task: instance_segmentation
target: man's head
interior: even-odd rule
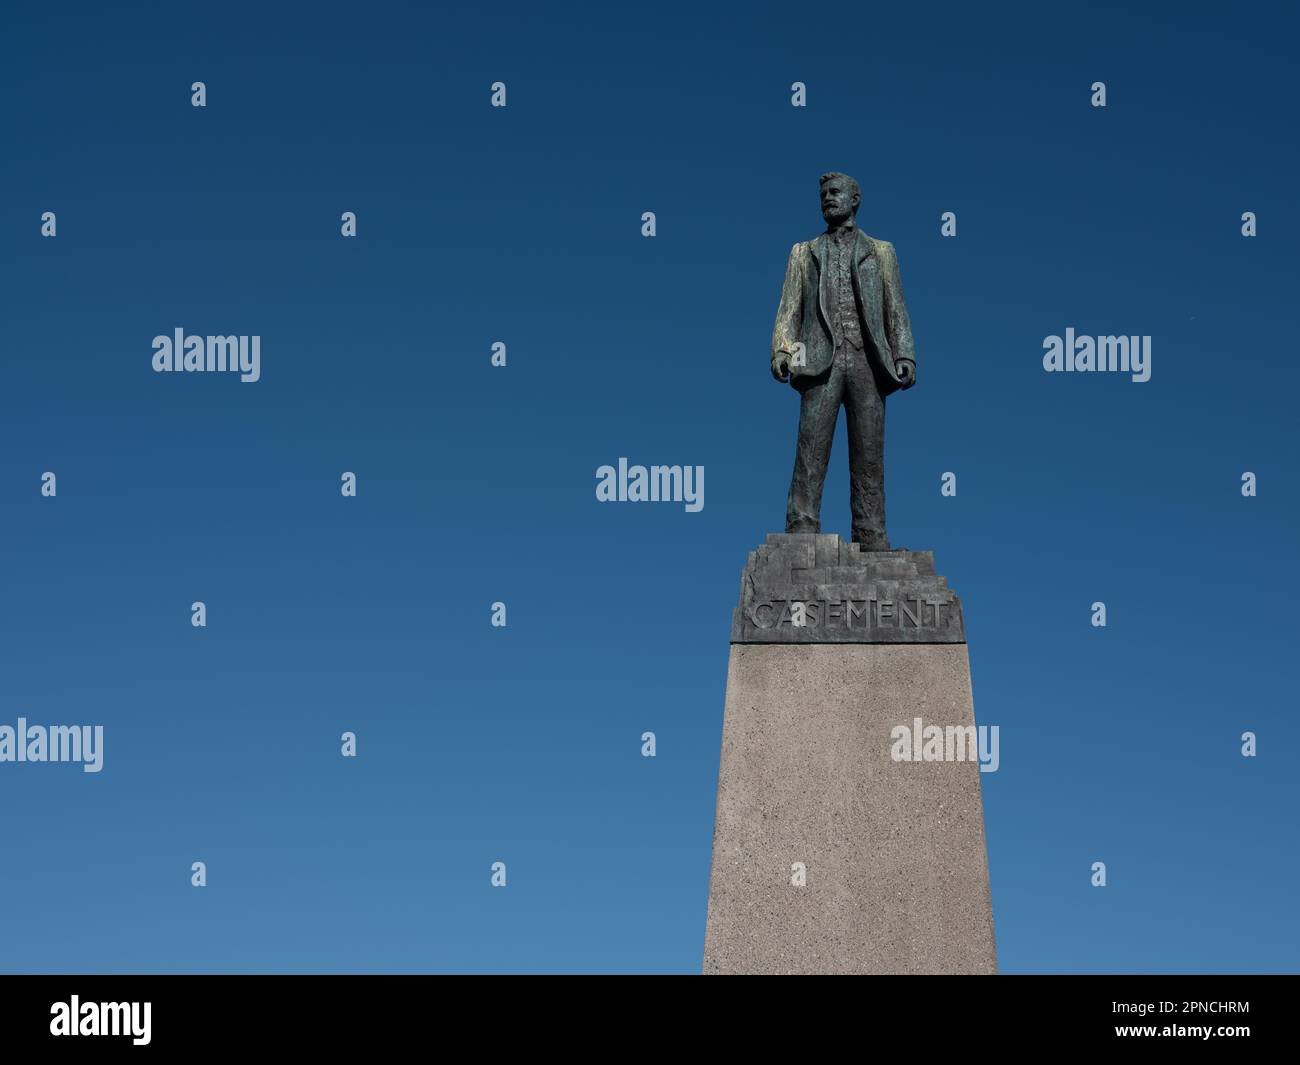
[[[837,172],[831,172],[822,175],[820,179],[821,201],[823,216],[828,225],[840,225],[855,216],[860,203],[860,188],[856,180],[845,174]]]

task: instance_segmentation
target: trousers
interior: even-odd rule
[[[786,532],[820,532],[821,499],[840,405],[845,407],[848,434],[852,539],[868,550],[887,550],[883,472],[885,401],[867,354],[860,348],[840,340],[829,369],[814,378],[793,378],[796,389],[802,394],[795,463],[787,505]]]

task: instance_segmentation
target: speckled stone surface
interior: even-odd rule
[[[735,644],[731,645],[704,961],[704,973],[995,973],[996,959],[978,764],[974,761],[902,762],[891,759],[891,730],[921,717],[925,724],[968,726],[975,724],[966,644]],[[792,886],[793,863],[804,863],[806,886]]]

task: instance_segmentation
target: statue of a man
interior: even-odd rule
[[[889,550],[885,519],[883,464],[885,397],[893,391],[910,388],[916,381],[914,345],[893,244],[867,236],[856,227],[855,218],[860,202],[860,186],[852,177],[832,171],[820,178],[822,212],[828,228],[820,237],[792,246],[773,335],[771,361],[773,375],[781,382],[789,380],[801,397],[797,452],[787,508],[786,532],[820,532],[821,496],[840,404],[846,407],[851,489],[852,539],[867,550]]]

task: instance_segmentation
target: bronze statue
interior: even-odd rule
[[[780,381],[789,381],[801,397],[797,451],[787,508],[786,533],[820,532],[821,496],[840,404],[846,407],[851,488],[852,539],[866,550],[889,550],[885,521],[883,466],[885,396],[916,383],[914,345],[893,244],[863,234],[854,221],[860,202],[860,185],[850,176],[832,171],[820,178],[822,212],[828,230],[812,240],[795,244],[791,250],[773,334],[771,363],[773,375]]]

